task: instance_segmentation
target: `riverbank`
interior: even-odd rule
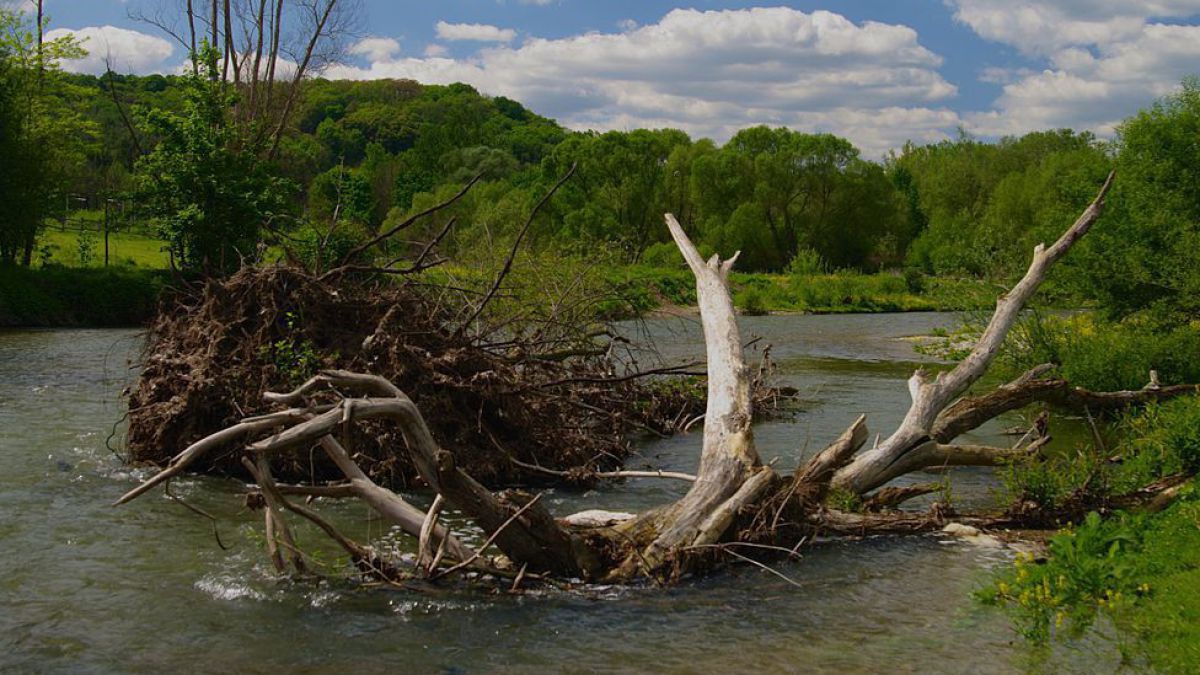
[[[730,276],[735,305],[741,313],[749,315],[782,314],[820,314],[979,310],[991,307],[1001,289],[995,283],[977,279],[943,278],[893,272],[869,274],[851,272],[799,275],[736,272]],[[620,289],[623,308],[641,314],[662,312],[668,314],[686,313],[696,305],[694,281],[687,271],[644,266],[612,268],[605,275],[614,287]]]
[[[168,272],[129,267],[89,268],[70,268],[51,266],[42,268],[0,267],[0,327],[119,327],[144,325],[153,316],[159,297],[169,280]]]
[[[1000,288],[995,283],[977,279],[945,278],[887,272],[872,274],[841,272],[829,274],[795,275],[756,273],[734,273],[731,278],[735,304],[744,315],[789,314],[825,314],[979,310],[991,307]],[[0,269],[0,327],[97,327],[144,325],[152,317],[157,300],[169,277],[166,270],[124,265],[105,268],[54,266]],[[601,273],[613,298],[597,306],[605,319],[621,319],[660,314],[695,314],[694,278],[687,271],[643,266],[608,267]],[[474,271],[455,268],[454,274],[470,277]]]

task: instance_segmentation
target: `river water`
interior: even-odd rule
[[[362,588],[346,582],[297,583],[277,578],[264,563],[258,517],[242,510],[237,481],[199,477],[176,481],[172,493],[218,518],[219,546],[211,523],[157,492],[118,510],[108,505],[146,474],[126,468],[106,445],[125,412],[119,394],[132,378],[131,362],[141,344],[134,330],[0,332],[0,650],[0,671],[152,671],[309,672],[351,668],[359,672],[948,672],[1006,673],[1048,668],[1063,672],[1111,672],[1120,663],[1112,644],[1094,635],[1057,651],[1049,661],[1035,660],[1002,613],[974,603],[970,592],[985,581],[990,567],[1012,557],[1006,548],[972,545],[939,537],[875,538],[810,546],[801,560],[776,566],[792,583],[748,565],[674,588],[590,588],[583,592],[498,596],[465,590],[398,591]],[[867,413],[871,430],[887,432],[908,405],[904,380],[918,361],[909,338],[955,324],[953,314],[747,317],[742,331],[770,342],[784,382],[799,388],[809,404],[796,418],[765,423],[755,430],[761,455],[787,468],[840,433],[860,413]],[[544,499],[559,513],[592,508],[635,510],[675,498],[682,486],[659,480],[633,480],[580,494],[551,493]],[[697,433],[643,445],[630,465],[694,471],[701,436]],[[629,332],[649,331],[667,359],[702,354],[699,327],[692,319],[657,319]],[[357,504],[317,504],[353,538],[406,549],[412,545],[389,531]],[[954,473],[954,501],[979,505],[995,498],[995,480],[985,468]],[[337,555],[316,533],[300,528],[298,536],[337,572]],[[984,428],[969,441],[1003,443],[999,431],[1012,417]]]

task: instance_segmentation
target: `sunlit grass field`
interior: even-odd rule
[[[38,239],[35,256],[35,264],[53,263],[69,267],[96,267],[104,265],[104,239],[102,233],[93,232],[88,236],[74,230],[61,230],[49,228]],[[109,234],[109,266],[132,266],[150,269],[166,269],[169,264],[169,256],[163,249],[166,243],[161,240],[138,234],[123,232],[117,232]],[[84,247],[80,245],[81,235],[85,241]]]

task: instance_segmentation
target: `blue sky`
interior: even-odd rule
[[[1176,87],[1183,76],[1200,70],[1200,0],[834,0],[780,3],[599,0],[446,0],[438,2],[362,0],[363,12],[347,61],[328,70],[326,76],[347,78],[408,77],[429,82],[465,81],[490,94],[511,96],[573,128],[620,129],[671,126],[722,141],[740,127],[760,123],[843,134],[874,158],[908,140],[932,141],[955,134],[959,126],[986,138],[1066,125],[1108,136],[1123,117]],[[136,73],[174,70],[184,55],[151,27],[130,19],[129,11],[172,0],[45,0],[55,28],[72,30],[112,55],[119,69]],[[102,67],[99,54],[71,66],[90,72]]]

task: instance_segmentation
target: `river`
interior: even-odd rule
[[[496,596],[467,590],[401,591],[362,588],[346,582],[297,583],[274,577],[260,548],[260,519],[241,508],[237,481],[209,478],[176,480],[173,493],[219,518],[220,548],[210,523],[157,492],[117,510],[108,505],[146,474],[125,467],[105,442],[124,414],[120,391],[129,383],[140,340],[132,330],[0,331],[0,634],[0,671],[156,671],[305,672],[350,669],[360,672],[825,672],[1021,672],[1032,667],[1090,673],[1115,671],[1120,660],[1113,646],[1095,634],[1055,652],[1050,662],[1037,662],[1000,612],[974,603],[970,593],[987,579],[989,567],[1012,557],[1006,548],[973,545],[940,537],[877,538],[821,544],[804,549],[802,560],[777,565],[795,584],[748,565],[669,589],[595,587],[582,592]],[[953,314],[895,314],[745,318],[742,331],[771,343],[782,381],[799,388],[809,404],[795,418],[766,422],[755,430],[761,454],[786,469],[839,433],[861,412],[876,433],[898,422],[908,402],[904,381],[919,360],[908,338],[955,325]],[[560,514],[589,507],[633,510],[670,500],[682,487],[663,480],[633,480],[580,494],[554,492],[545,499]],[[700,433],[644,444],[630,465],[694,471]],[[667,359],[702,352],[698,324],[683,319],[656,319],[645,325]],[[317,504],[357,539],[410,548],[357,504]],[[989,503],[998,485],[988,469],[955,471],[953,499],[960,505]],[[999,431],[1013,417],[982,428],[971,441],[1003,443]],[[299,536],[336,567],[336,553],[309,530]]]

